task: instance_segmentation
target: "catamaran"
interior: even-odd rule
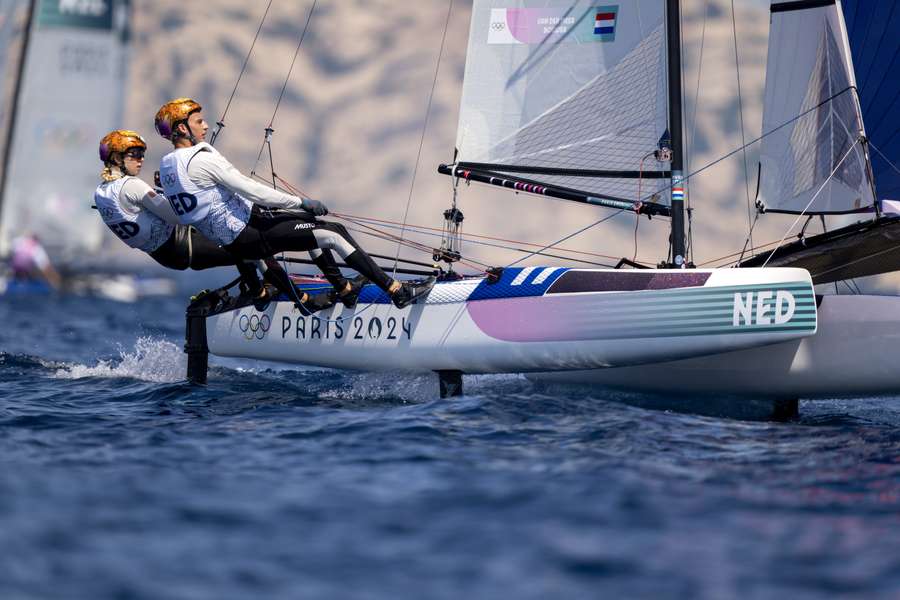
[[[695,268],[690,259],[689,199],[691,173],[685,169],[680,0],[625,0],[602,6],[590,1],[474,0],[454,162],[438,167],[456,183],[471,182],[669,220],[670,241],[653,268],[624,258],[616,268],[511,265],[472,276],[457,276],[451,264],[460,257],[462,215],[455,203],[445,213],[444,237],[433,258],[450,264],[426,299],[399,311],[376,286],[366,285],[354,310],[339,305],[311,316],[296,311],[287,297],[260,312],[225,288],[201,295],[187,310],[188,379],[205,382],[207,353],[349,369],[437,371],[443,395],[461,393],[462,373],[521,373],[554,381],[586,382],[641,391],[747,395],[794,403],[800,398],[900,393],[900,374],[892,361],[900,336],[900,296],[839,295],[821,285],[900,269],[900,219],[890,214],[890,199],[900,181],[893,113],[900,89],[886,58],[900,47],[900,21],[891,2],[848,0],[800,0],[772,3],[756,218],[785,214],[796,223],[858,214],[855,224],[785,242],[723,268]],[[327,287],[320,279],[300,278],[297,286],[306,291]]]

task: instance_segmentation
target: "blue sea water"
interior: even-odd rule
[[[801,419],[790,423],[747,421],[641,408],[641,399],[600,389],[541,386],[518,376],[465,377],[466,396],[441,401],[434,377],[397,374],[364,374],[214,359],[207,388],[184,384],[183,298],[154,299],[131,305],[89,298],[0,299],[0,598],[353,598],[710,598],[900,598],[900,398],[801,402]]]

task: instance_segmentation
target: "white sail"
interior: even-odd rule
[[[841,213],[865,210],[875,203],[864,147],[860,140],[864,130],[855,87],[856,83],[840,2],[824,5],[802,2],[775,2],[772,9],[763,122],[764,137],[761,150],[759,202],[768,210],[812,214]]]
[[[10,240],[27,230],[36,233],[55,259],[67,262],[80,262],[98,249],[105,234],[102,223],[91,207],[100,167],[96,151],[99,139],[110,130],[122,126],[126,12],[128,4],[120,0],[39,0],[35,6],[20,93],[6,183],[0,208],[0,253],[8,252]]]
[[[615,3],[573,0],[549,6],[545,0],[474,0],[457,143],[459,161],[551,169],[655,171],[664,169],[654,159],[641,160],[656,149],[666,132],[667,112],[664,4],[661,0],[632,0]],[[545,184],[634,199],[638,184],[636,179],[609,179],[539,174],[524,175]],[[661,186],[659,181],[644,181],[643,192]]]

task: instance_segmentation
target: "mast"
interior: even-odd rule
[[[24,37],[17,69],[16,80],[10,112],[2,160],[2,171],[0,171],[0,203],[4,201],[12,150],[12,146],[16,125],[16,120],[22,88],[22,84],[29,47],[31,31],[37,0],[30,0],[24,31]]]
[[[672,155],[671,164],[671,241],[673,262],[672,267],[681,268],[685,267],[686,258],[684,214],[685,197],[686,193],[683,181],[683,136],[682,113],[682,83],[680,8],[680,0],[666,0],[669,113],[669,128]]]

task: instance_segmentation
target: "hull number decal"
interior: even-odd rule
[[[784,324],[791,320],[795,312],[796,302],[793,294],[784,290],[773,291],[769,290],[760,292],[734,293],[733,316],[733,326],[757,325],[759,326]]]

